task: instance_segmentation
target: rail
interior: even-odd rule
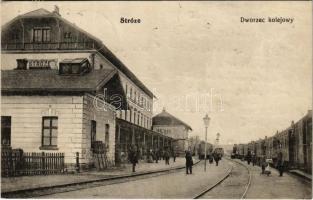
[[[233,169],[233,166],[231,166],[231,167],[227,172],[221,179],[212,186],[209,187],[205,189],[195,196],[194,195],[193,199],[197,199],[201,197],[208,192],[220,184],[227,178],[228,178],[231,173]]]
[[[235,162],[241,165],[246,169],[247,169],[249,176],[248,182],[247,183],[245,187],[245,190],[242,196],[241,195],[241,199],[245,199],[247,193],[251,184],[251,181],[252,177],[250,169],[244,164],[235,160],[230,160],[233,162]]]
[[[229,177],[233,169],[233,166],[231,166],[231,167],[223,177],[217,182],[214,185],[210,186],[199,193],[193,197],[193,199],[197,199],[205,195],[205,194],[213,189],[219,185],[225,180]],[[251,173],[249,168],[242,163],[227,158],[227,160],[238,163],[239,164],[243,166],[244,166],[245,169],[247,169],[249,176],[248,182],[247,183],[245,187],[244,193],[241,195],[241,199],[244,199],[251,184]]]
[[[95,43],[93,42],[47,42],[44,43],[3,43],[2,46],[2,50],[83,50],[88,49],[86,50],[94,49],[95,47]]]

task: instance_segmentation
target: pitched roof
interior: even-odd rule
[[[26,92],[30,91],[35,92],[88,92],[96,91],[100,87],[110,80],[117,71],[115,70],[104,69],[98,70],[93,70],[90,72],[83,75],[59,75],[58,70],[54,70],[1,70],[1,92]]]
[[[41,8],[33,11],[31,11],[22,15],[24,17],[40,17],[47,16],[51,16],[53,13],[50,12],[45,9]]]
[[[185,126],[187,129],[192,130],[192,129],[189,125],[177,118],[165,111],[165,109],[163,109],[163,111],[152,118],[152,124],[155,125],[171,125],[169,126],[181,125]]]
[[[125,64],[121,61],[103,44],[101,40],[86,31],[62,17],[60,15],[42,8],[35,10],[16,17],[4,25],[2,27],[2,31],[3,30],[16,20],[21,18],[36,17],[54,17],[71,26],[85,34],[89,37],[97,42],[99,46],[98,51],[102,54],[115,66],[122,72],[151,98],[156,97],[136,76],[136,75],[127,68]]]

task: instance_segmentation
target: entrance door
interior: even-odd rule
[[[11,144],[11,116],[1,116],[1,145],[4,146],[10,146]]]

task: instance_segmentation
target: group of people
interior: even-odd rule
[[[175,151],[174,150],[170,151],[169,148],[164,149],[166,150],[161,150],[157,149],[153,150],[151,148],[150,151],[148,153],[148,159],[147,159],[150,163],[154,161],[156,162],[154,163],[158,163],[159,159],[160,161],[162,157],[164,161],[165,159],[165,164],[169,165],[169,161],[172,154],[173,160],[174,163],[176,160],[177,155]]]
[[[172,154],[173,160],[174,163],[176,160],[177,154],[174,150],[170,151],[169,148],[164,149],[166,150],[157,150],[159,149],[152,150],[151,148],[147,154],[147,161],[151,163],[154,161],[156,163],[163,158],[164,161],[165,159],[165,164],[169,166],[169,162],[171,154]],[[140,158],[139,153],[137,148],[135,145],[131,145],[128,152],[128,159],[132,165],[132,171],[135,172],[136,165],[138,164],[139,156]]]
[[[268,165],[272,162],[274,162],[270,159],[267,160],[264,156],[261,159],[260,166],[261,164],[261,170],[262,168],[261,174],[264,174],[268,176],[271,174],[270,165]],[[279,176],[283,176],[284,168],[284,161],[282,152],[279,152],[277,156],[276,168],[277,168],[279,172]],[[250,165],[250,162],[252,162],[253,166],[256,164],[257,160],[256,155],[255,156],[254,152],[248,151],[246,158],[248,164]]]
[[[193,162],[192,155],[190,151],[185,151],[186,167],[186,174],[192,174],[192,170]],[[214,159],[217,167],[219,162],[222,158],[222,155],[221,154],[217,152],[213,152],[212,154],[208,155],[210,165],[211,164],[212,164]]]

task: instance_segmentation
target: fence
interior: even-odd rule
[[[1,176],[7,177],[10,176],[34,175],[43,175],[60,173],[64,172],[64,153],[47,153],[43,152],[37,153],[31,153],[23,152],[20,148],[15,150],[2,150],[1,155]]]

